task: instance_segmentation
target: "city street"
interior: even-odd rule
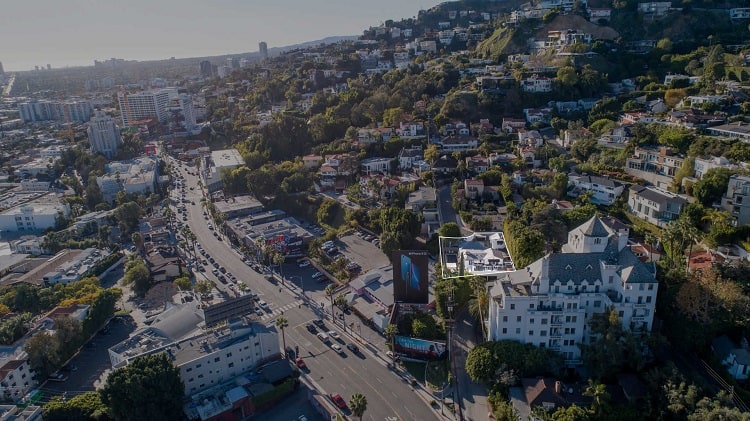
[[[287,347],[297,346],[309,369],[304,375],[316,386],[321,394],[339,393],[347,402],[354,393],[362,393],[368,399],[368,408],[363,419],[380,421],[385,419],[420,420],[436,419],[435,412],[413,391],[411,386],[395,372],[386,367],[386,361],[359,342],[359,348],[365,351],[359,355],[355,355],[344,346],[354,341],[339,328],[326,321],[326,329],[338,332],[344,342],[339,342],[344,351],[341,355],[305,329],[305,324],[318,317],[320,297],[320,292],[314,292],[313,310],[301,299],[300,289],[292,285],[288,288],[268,281],[266,275],[258,273],[249,267],[241,260],[242,256],[227,243],[216,238],[208,227],[208,222],[203,218],[197,176],[190,176],[182,169],[186,186],[195,188],[186,192],[188,214],[187,223],[204,248],[218,262],[270,305],[270,310],[260,320],[268,326],[273,326],[274,320],[283,313],[290,325],[285,331]],[[226,293],[233,295],[227,286],[215,281],[216,285]],[[215,279],[209,270],[198,275],[199,280],[204,275],[211,280]],[[285,265],[284,273],[292,266],[297,266],[292,263]],[[380,352],[374,347],[370,347],[373,351]],[[309,279],[305,279],[307,289]],[[378,336],[377,341],[384,340]],[[320,290],[316,284],[314,289]]]

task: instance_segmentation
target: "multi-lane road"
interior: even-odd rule
[[[398,374],[387,367],[386,360],[379,355],[377,349],[358,344],[362,351],[357,355],[345,348],[345,343],[354,343],[353,339],[327,319],[325,329],[335,331],[343,338],[339,344],[345,349],[342,356],[305,329],[305,324],[319,317],[314,310],[305,305],[298,291],[270,283],[263,274],[258,273],[246,265],[239,254],[225,241],[215,237],[203,214],[201,191],[198,186],[198,177],[188,174],[188,170],[195,174],[196,169],[183,166],[175,168],[185,179],[186,190],[187,224],[205,249],[216,261],[270,305],[270,311],[258,318],[260,322],[272,327],[276,318],[283,313],[290,325],[285,329],[286,345],[292,348],[297,346],[309,369],[303,375],[307,381],[315,386],[321,394],[339,393],[347,402],[355,392],[363,393],[368,403],[364,418],[368,420],[428,420],[437,419],[436,413],[414,391],[411,385]],[[201,272],[198,277],[206,276],[225,292],[229,293],[228,287],[217,281],[210,271],[210,266],[206,272]]]

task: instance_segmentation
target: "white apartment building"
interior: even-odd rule
[[[280,354],[279,338],[277,333],[260,324],[235,321],[225,327],[182,337],[174,337],[181,331],[195,329],[200,316],[196,313],[184,318],[182,313],[191,309],[183,308],[169,318],[164,320],[156,327],[150,327],[134,335],[109,349],[110,360],[114,368],[125,366],[138,356],[155,354],[166,352],[180,371],[180,376],[185,386],[185,395],[191,395],[226,382],[257,367],[261,364],[278,358]]]
[[[568,185],[573,188],[568,193],[570,196],[577,197],[584,192],[592,192],[591,201],[596,204],[612,205],[619,196],[623,193],[624,189],[623,185],[608,178],[596,176],[569,175]]]
[[[730,213],[732,221],[735,226],[741,226],[750,224],[750,177],[738,174],[730,176],[726,194],[722,197],[721,204],[722,209]]]
[[[441,152],[446,152],[451,153],[457,151],[465,151],[477,149],[479,145],[478,139],[472,136],[464,135],[451,135],[443,138],[439,141]]]
[[[552,88],[552,79],[545,77],[538,77],[537,75],[533,75],[533,76],[522,80],[521,85],[524,92],[541,93],[551,92]]]
[[[22,352],[17,358],[12,358],[5,360],[0,368],[0,397],[6,401],[18,402],[25,397],[30,390],[37,386],[38,382],[33,378],[34,373],[27,359],[26,353]]]
[[[245,164],[244,160],[239,152],[235,149],[229,149],[225,150],[220,150],[212,151],[210,157],[207,157],[203,167],[203,174],[204,184],[210,193],[223,189],[223,182],[221,178],[221,174],[222,170],[231,170],[236,168]]]
[[[96,111],[94,117],[91,118],[87,132],[89,139],[92,154],[101,153],[109,159],[113,158],[117,153],[117,149],[121,142],[120,130],[115,124],[114,119],[102,111]]]
[[[126,161],[117,161],[109,163],[105,166],[106,174],[97,178],[97,183],[102,193],[104,200],[111,203],[115,200],[118,192],[132,193],[148,195],[156,191],[156,185],[158,178],[158,166],[155,157],[142,157]]]
[[[70,213],[70,209],[69,205],[63,202],[55,194],[47,194],[36,199],[18,206],[13,207],[0,212],[0,232],[37,231],[41,231],[55,226],[57,217],[62,215],[67,217]]]
[[[360,164],[361,173],[364,175],[370,175],[374,173],[380,173],[385,174],[390,173],[391,167],[390,169],[391,158],[380,158],[376,157],[362,160]]]
[[[88,121],[93,113],[93,107],[91,102],[74,100],[64,102],[44,100],[32,100],[27,102],[19,103],[18,108],[20,118],[25,122],[30,122],[54,120],[65,123],[69,122],[78,122],[82,123]]]
[[[629,188],[628,207],[629,211],[638,217],[660,227],[664,227],[671,221],[676,220],[679,216],[683,208],[688,202],[685,198],[676,194],[662,190],[652,186],[645,187],[640,185],[634,185]]]
[[[28,192],[44,192],[49,191],[50,187],[50,182],[46,181],[40,181],[36,179],[24,179],[19,183],[21,191]]]
[[[559,253],[548,254],[524,268],[501,275],[490,285],[489,340],[515,340],[555,350],[563,354],[566,364],[570,366],[582,364],[579,344],[588,343],[593,339],[587,325],[593,315],[614,309],[620,317],[625,329],[651,331],[658,288],[653,264],[642,263],[626,246],[629,230],[618,221],[604,220],[595,216],[569,233],[568,242]]]
[[[124,127],[129,127],[132,121],[154,118],[163,123],[167,121],[169,114],[167,111],[170,97],[170,91],[166,89],[147,91],[135,93],[118,92],[118,101],[122,117],[122,122]]]

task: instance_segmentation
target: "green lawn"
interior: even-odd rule
[[[442,385],[448,382],[449,367],[448,359],[440,361],[432,361],[428,363],[426,368],[424,363],[405,361],[403,363],[404,368],[421,384],[425,384],[425,373],[427,377],[427,383],[434,389],[440,389]]]

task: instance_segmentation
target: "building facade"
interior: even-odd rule
[[[555,350],[563,354],[566,364],[570,366],[582,364],[579,344],[589,343],[594,339],[587,326],[593,315],[613,310],[619,315],[626,330],[649,332],[652,327],[658,285],[653,264],[642,263],[627,247],[628,231],[624,226],[594,217],[568,233],[568,242],[559,253],[550,253],[524,268],[499,276],[490,287],[490,299],[488,335],[490,340],[515,340]]]
[[[101,153],[111,160],[117,153],[117,149],[121,142],[120,129],[116,126],[113,118],[100,111],[96,111],[94,117],[89,121],[89,125],[87,132],[91,147],[92,154]]]
[[[18,109],[20,117],[24,122],[46,121],[53,120],[65,123],[69,121],[82,123],[88,121],[94,111],[91,102],[74,100],[62,102],[45,100],[33,100],[18,104]]]
[[[165,89],[141,92],[131,94],[126,92],[118,92],[118,101],[122,117],[122,122],[124,127],[129,127],[132,121],[142,120],[150,118],[154,118],[163,123],[167,121],[168,117],[167,107],[169,103],[170,96],[169,91]]]
[[[735,174],[730,177],[727,190],[721,201],[721,205],[722,209],[730,213],[731,220],[735,226],[741,226],[750,224],[750,176]]]
[[[646,187],[638,185],[634,185],[629,188],[628,205],[629,211],[638,217],[660,227],[664,227],[670,222],[677,219],[687,203],[686,199],[678,195],[650,186]]]

